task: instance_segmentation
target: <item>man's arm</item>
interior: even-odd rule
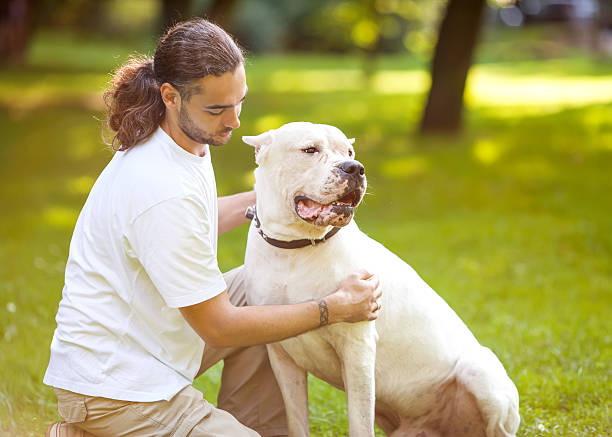
[[[179,309],[189,324],[208,345],[214,348],[245,346],[275,342],[303,333],[328,323],[345,322],[354,322],[377,319],[379,307],[377,301],[382,293],[378,278],[364,271],[346,277],[340,285],[338,290],[317,302],[312,301],[291,305],[273,305],[236,307],[231,304],[226,291],[207,301]]]
[[[220,197],[218,199],[218,229],[219,235],[229,231],[242,224],[248,222],[248,220],[245,216],[245,211],[247,207],[254,205],[256,200],[255,191],[250,191],[228,196]]]

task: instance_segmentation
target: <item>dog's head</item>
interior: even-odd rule
[[[303,122],[294,122],[256,136],[242,136],[244,142],[255,147],[256,159],[258,166],[256,171],[258,204],[264,196],[266,209],[271,207],[284,210],[286,219],[291,219],[319,227],[347,225],[353,217],[355,208],[363,197],[366,187],[366,179],[363,165],[355,159],[353,145],[354,139],[349,139],[338,129],[333,126]]]

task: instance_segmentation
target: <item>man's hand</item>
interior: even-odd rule
[[[377,319],[380,307],[379,300],[382,295],[382,289],[378,277],[364,269],[350,275],[341,282],[337,291],[318,302],[321,316],[321,326],[328,323],[345,322],[357,322]],[[328,320],[324,320],[324,312],[327,312]],[[325,310],[321,309],[325,306]]]

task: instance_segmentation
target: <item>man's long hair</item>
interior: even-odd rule
[[[216,25],[204,19],[194,19],[174,25],[160,38],[154,57],[134,56],[116,71],[103,97],[108,111],[106,122],[111,130],[115,133],[109,145],[115,150],[126,150],[148,138],[158,127],[164,117],[166,109],[161,96],[160,87],[163,83],[169,83],[177,89],[186,102],[194,91],[194,81],[209,75],[219,76],[227,72],[233,72],[237,66],[244,63],[244,54],[232,37]]]

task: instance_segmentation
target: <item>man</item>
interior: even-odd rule
[[[218,204],[209,147],[224,145],[238,126],[240,110],[247,93],[243,54],[229,35],[204,19],[177,24],[160,39],[153,59],[134,59],[117,71],[106,94],[109,127],[116,132],[112,144],[117,153],[98,178],[80,214],[72,239],[49,365],[43,382],[54,387],[63,423],[50,425],[47,436],[195,436],[286,435],[286,425],[280,392],[271,371],[264,344],[294,336],[328,323],[375,320],[381,293],[378,280],[364,271],[349,276],[322,301],[280,306],[246,306],[241,267],[223,275],[218,268],[216,254],[217,235],[245,222],[244,210],[256,200],[253,191],[219,199]],[[213,408],[191,384],[196,376],[222,358],[225,362],[218,408]]]

